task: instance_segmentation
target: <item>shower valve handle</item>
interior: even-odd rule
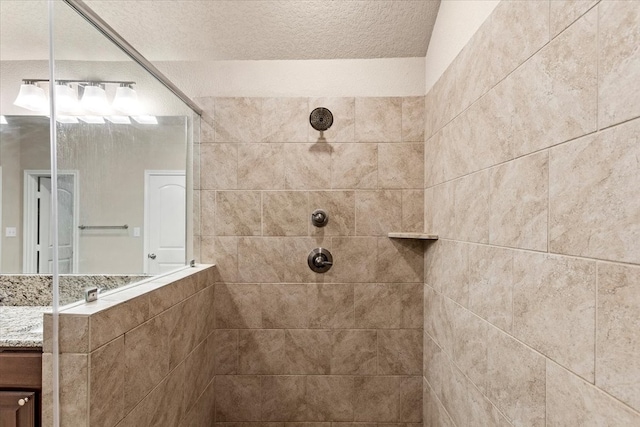
[[[333,258],[331,254],[327,249],[323,248],[316,248],[310,252],[307,259],[308,265],[311,270],[317,273],[324,273],[328,271],[332,268],[333,262]]]
[[[320,267],[329,266],[333,265],[332,261],[330,261],[325,257],[327,256],[319,255],[315,257],[313,262],[316,267]]]

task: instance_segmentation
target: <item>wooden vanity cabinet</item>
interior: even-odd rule
[[[36,427],[36,393],[24,391],[0,391],[0,426],[5,427]]]
[[[18,351],[13,350],[0,350],[0,427],[37,427],[41,426],[42,355],[41,351]]]

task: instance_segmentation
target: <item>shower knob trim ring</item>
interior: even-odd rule
[[[328,223],[329,218],[327,212],[322,209],[316,209],[312,212],[311,217],[312,224],[316,227],[323,227],[327,225]]]
[[[325,273],[330,270],[333,264],[333,258],[329,250],[320,247],[314,249],[309,253],[307,261],[309,266],[311,270],[317,273]]]

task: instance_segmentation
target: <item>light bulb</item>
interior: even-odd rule
[[[90,112],[98,114],[104,114],[108,113],[110,109],[105,90],[97,85],[88,85],[84,87],[84,93],[81,100],[81,104],[84,109]]]
[[[56,84],[55,88],[56,104],[56,112],[71,114],[77,114],[81,108],[74,90],[72,87],[66,84]]]
[[[25,81],[20,87],[19,93],[14,103],[14,105],[33,111],[40,112],[44,112],[48,111],[48,102],[44,90],[36,85],[36,83]]]
[[[132,115],[139,114],[140,110],[136,91],[129,85],[124,84],[116,89],[115,96],[112,105],[113,109],[114,109],[128,115]]]

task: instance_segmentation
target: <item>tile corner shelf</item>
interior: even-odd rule
[[[411,232],[389,232],[388,235],[389,238],[400,239],[428,240],[438,240],[438,235],[434,234],[421,233]]]

